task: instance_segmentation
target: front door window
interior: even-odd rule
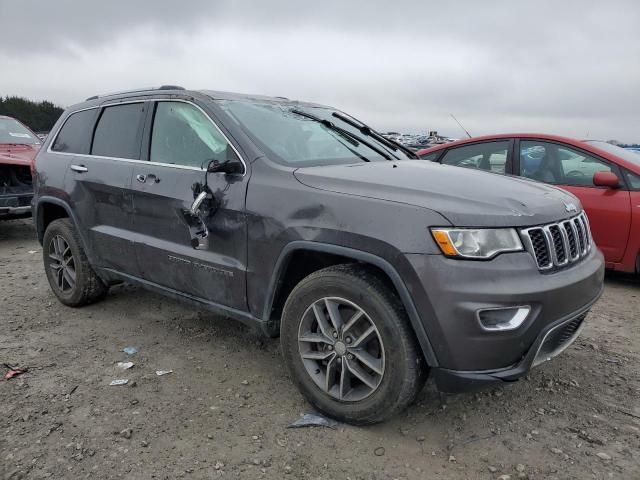
[[[611,166],[605,162],[591,155],[570,147],[549,142],[522,140],[520,144],[520,175],[532,179],[547,183],[587,187],[596,187],[593,183],[593,174],[599,171],[611,172]]]

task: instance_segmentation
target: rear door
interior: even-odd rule
[[[521,139],[518,143],[517,175],[560,186],[577,196],[580,200],[588,216],[593,237],[597,245],[603,252],[607,262],[619,262],[624,256],[631,224],[631,209],[629,192],[624,186],[624,182],[618,167],[602,158],[565,144],[540,140],[528,140]],[[598,171],[614,172],[621,181],[621,188],[614,189],[605,187],[598,187],[593,184],[593,174]]]
[[[66,122],[52,147],[52,151],[68,149],[70,141],[64,134],[69,123],[77,120],[79,129],[87,136],[87,144],[73,149],[81,152],[74,155],[69,164],[65,179],[66,191],[70,192],[70,203],[85,234],[94,265],[137,276],[137,264],[131,236],[131,197],[129,193],[133,165],[130,160],[139,160],[142,128],[146,105],[142,102],[135,102],[89,110],[73,114]]]
[[[233,308],[246,309],[246,289],[247,231],[245,211],[245,196],[249,175],[236,150],[208,115],[196,104],[179,100],[157,100],[146,127],[144,157],[148,162],[135,164],[132,179],[134,219],[133,227],[136,233],[136,250],[141,277],[150,282],[178,292]],[[207,164],[214,160],[238,162],[242,174],[206,173]],[[208,189],[209,193],[195,216],[190,212],[194,201],[202,191]]]

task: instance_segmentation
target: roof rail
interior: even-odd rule
[[[162,85],[158,87],[153,87],[141,88],[130,90],[114,92],[97,95],[91,96],[84,101],[94,100],[99,98],[113,96],[123,94],[136,93],[148,91],[161,90],[185,90],[185,88],[180,86],[174,85]]]

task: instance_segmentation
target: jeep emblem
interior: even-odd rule
[[[575,204],[571,203],[564,203],[565,209],[568,212],[577,212],[577,208]]]

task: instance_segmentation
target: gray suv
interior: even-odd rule
[[[285,99],[209,91],[189,91],[171,85],[159,88],[93,97],[65,110],[36,158],[34,213],[47,276],[54,294],[66,305],[79,307],[104,297],[110,285],[121,282],[137,284],[227,315],[280,339],[284,361],[301,392],[319,410],[335,418],[357,424],[376,423],[400,411],[413,401],[430,373],[441,392],[457,392],[489,384],[515,381],[536,365],[560,353],[577,337],[587,313],[603,289],[603,258],[591,239],[587,218],[576,198],[558,189],[531,181],[419,161],[412,152],[382,136],[351,116],[330,107]]]

